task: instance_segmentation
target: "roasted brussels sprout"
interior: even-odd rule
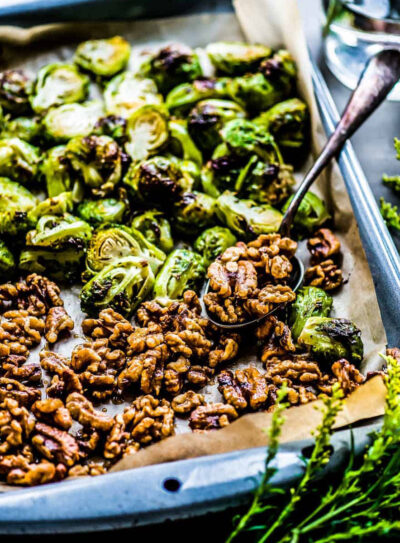
[[[40,157],[38,148],[18,138],[0,139],[0,175],[14,179],[23,184],[31,183],[37,176]]]
[[[278,231],[282,218],[282,214],[277,210],[268,204],[258,205],[251,200],[241,200],[236,197],[234,193],[226,191],[216,199],[216,214],[227,227],[240,236],[256,236]]]
[[[14,138],[18,138],[32,144],[36,144],[40,141],[42,134],[42,128],[41,119],[38,117],[19,117],[5,122],[0,133],[0,137],[3,139]]]
[[[32,80],[26,73],[21,70],[16,69],[14,70],[7,70],[0,73],[0,105],[4,111],[17,115],[28,112],[30,109],[30,101],[29,101],[32,90]]]
[[[80,271],[84,254],[83,250],[78,250],[74,248],[65,249],[58,251],[50,249],[32,248],[25,248],[20,255],[18,267],[22,270],[33,273],[43,274],[59,282],[72,283],[79,279]]]
[[[4,177],[0,177],[0,233],[14,236],[29,229],[29,223],[27,215],[29,211],[35,207],[38,202],[36,197],[23,186]]]
[[[145,239],[159,248],[166,253],[168,253],[173,249],[174,243],[172,238],[170,224],[163,214],[163,213],[154,209],[153,210],[149,210],[135,217],[132,222],[131,226],[142,233]]]
[[[74,248],[78,251],[85,248],[92,235],[92,230],[89,224],[79,218],[69,214],[65,214],[61,216],[51,215],[45,215],[40,217],[34,230],[29,231],[26,236],[26,243],[27,247],[50,248],[53,250],[58,250],[70,248]]]
[[[123,182],[133,191],[134,195],[144,202],[164,207],[174,202],[179,200],[183,192],[190,191],[194,183],[193,178],[181,170],[174,160],[165,157],[157,156],[144,161],[136,165],[132,164],[124,178]]]
[[[316,227],[321,225],[329,219],[330,215],[325,206],[324,202],[315,194],[309,191],[306,194],[301,203],[295,216],[294,223],[297,227],[310,231],[314,230]],[[282,211],[285,212],[293,198],[293,196],[291,196],[283,207]]]
[[[5,279],[9,280],[15,268],[15,261],[14,257],[12,253],[3,240],[0,239],[0,276],[1,280]]]
[[[122,155],[121,150],[116,142],[111,138],[107,136],[97,136],[94,135],[83,138],[79,137],[71,139],[66,146],[66,153],[73,169],[91,191],[94,196],[103,197],[110,193],[121,178],[122,172]]]
[[[124,257],[131,256],[140,257],[148,261],[153,272],[156,273],[166,258],[164,252],[159,249],[144,237],[141,232],[121,225],[107,225],[97,231],[92,238],[87,253],[85,278],[95,274],[116,260]]]
[[[172,44],[163,48],[146,60],[141,67],[141,71],[145,77],[149,77],[154,80],[160,92],[164,94],[173,88],[182,83],[195,80],[203,74],[197,54],[187,46],[179,44]]]
[[[95,316],[102,310],[108,308],[112,308],[126,317],[131,316],[133,312],[140,303],[144,301],[154,285],[154,275],[148,262],[141,257],[129,256],[114,261],[109,265],[104,268],[89,281],[83,287],[80,295],[82,311],[90,315]]]
[[[170,111],[177,113],[181,113],[189,109],[194,105],[201,100],[212,98],[225,98],[229,97],[228,88],[228,82],[231,81],[227,78],[221,78],[217,79],[200,79],[196,80],[191,83],[184,83],[176,87],[170,91],[166,98],[166,105]]]
[[[50,149],[46,154],[40,166],[40,172],[45,179],[47,192],[49,197],[53,197],[58,195],[61,193],[73,190],[75,176],[68,158],[66,146],[62,145]]]
[[[215,221],[215,199],[207,194],[200,192],[194,191],[184,193],[181,199],[175,203],[173,213],[174,225],[176,229],[184,235],[196,235],[200,231],[205,228],[212,225]]]
[[[127,203],[122,200],[118,200],[114,198],[103,198],[105,199],[93,200],[85,200],[78,205],[77,210],[77,215],[82,219],[94,226],[97,226],[104,223],[118,223],[122,222],[123,217],[127,209]]]
[[[197,290],[200,286],[205,274],[205,269],[202,257],[193,251],[182,248],[171,252],[162,268],[156,278],[153,291],[153,296],[161,302],[178,299],[182,296],[185,291],[190,289]]]
[[[103,108],[100,101],[96,100],[82,104],[77,103],[73,104],[65,104],[50,110],[43,119],[44,135],[49,141],[57,143],[65,142],[77,136],[87,136],[92,133],[96,124],[103,112]]]
[[[110,77],[116,74],[125,68],[129,60],[130,52],[130,44],[120,36],[116,36],[108,39],[99,39],[86,41],[80,44],[77,48],[74,57],[74,62],[84,69],[96,75],[104,77]]]
[[[36,79],[31,97],[31,103],[33,110],[37,113],[43,113],[52,107],[64,104],[78,102],[85,100],[87,96],[89,81],[88,77],[80,72],[76,66],[67,64],[55,63],[43,67],[39,71]]]
[[[127,128],[127,120],[121,117],[114,115],[107,115],[107,116],[100,118],[97,122],[94,128],[93,133],[96,135],[105,135],[110,137],[117,141],[120,145],[121,144],[125,143],[127,136],[126,130]]]
[[[45,215],[63,215],[66,213],[71,213],[73,210],[73,201],[72,192],[63,192],[56,196],[48,198],[42,201],[31,210],[28,213],[28,218],[32,225],[35,225],[39,218]]]
[[[247,114],[239,105],[232,101],[226,100],[211,99],[200,101],[190,113],[188,119],[188,129],[191,136],[200,149],[207,152],[212,152],[220,144],[222,140],[220,132],[224,125],[229,121],[236,118],[244,118]]]
[[[174,120],[171,120],[168,125],[170,134],[170,144],[172,152],[180,157],[184,160],[194,162],[197,166],[201,167],[203,161],[201,153],[192,139],[188,131],[187,121],[178,119]]]
[[[241,172],[247,172],[246,167],[249,161],[248,157],[244,156],[239,156],[230,152],[225,143],[218,146],[212,156],[211,160],[207,162],[201,173],[201,183],[204,192],[216,198],[225,190],[235,190],[235,186],[239,177],[245,175]]]
[[[310,286],[308,287],[303,287],[297,291],[296,301],[291,305],[290,312],[290,322],[292,335],[295,340],[297,340],[301,333],[308,318],[311,317],[328,317],[332,308],[333,298],[322,289]]]
[[[239,42],[218,42],[207,45],[206,50],[212,63],[219,72],[230,75],[242,75],[257,69],[261,61],[271,56],[272,50],[268,47],[258,44],[251,44]]]
[[[144,105],[160,105],[162,102],[162,97],[158,92],[156,85],[152,79],[145,78],[141,78],[131,72],[125,72],[114,77],[107,85],[104,92],[104,98],[107,113],[125,118],[129,118],[135,110]]]
[[[228,149],[238,156],[248,156],[255,153],[258,157],[267,162],[281,162],[281,155],[273,137],[268,132],[257,126],[252,122],[245,119],[234,119],[226,124],[221,131],[222,138]]]
[[[344,358],[354,363],[361,363],[363,356],[363,344],[361,338],[361,332],[352,322],[346,319],[323,317],[310,317],[306,321],[298,340],[299,344],[309,347],[314,356],[318,356],[331,362]]]
[[[145,105],[134,111],[127,121],[127,136],[128,140],[125,145],[125,149],[129,156],[135,161],[143,160],[156,153],[161,146],[165,144],[168,138],[168,133],[167,112],[164,107],[152,105]]]
[[[237,241],[237,239],[228,228],[217,226],[207,229],[196,239],[193,246],[196,252],[202,255],[206,268],[221,254],[229,247],[233,246]]]

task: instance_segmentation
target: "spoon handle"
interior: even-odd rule
[[[298,188],[290,204],[285,213],[280,226],[279,233],[283,236],[289,236],[294,217],[303,198],[310,187],[324,169],[328,165],[332,158],[338,155],[344,144],[386,97],[400,78],[400,50],[386,49],[378,53],[370,59],[361,75],[357,86],[353,92],[338,124],[318,157]]]

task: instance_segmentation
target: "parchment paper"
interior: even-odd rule
[[[195,47],[202,47],[210,42],[220,40],[242,40],[263,43],[274,47],[285,46],[296,59],[299,70],[298,90],[310,107],[312,124],[312,154],[318,153],[325,138],[313,93],[308,56],[296,0],[235,0],[236,14],[202,15],[146,21],[119,23],[77,23],[61,25],[49,25],[26,30],[0,26],[0,41],[3,45],[2,54],[2,67],[23,67],[35,72],[43,65],[51,62],[70,60],[75,46],[82,40],[119,34],[127,38],[133,45],[131,69],[136,69],[138,55],[166,42],[182,42]],[[335,165],[321,177],[313,189],[324,198],[335,220],[335,231],[340,237],[344,257],[343,270],[346,283],[334,297],[333,315],[351,319],[361,328],[365,351],[365,358],[362,368],[364,372],[379,368],[382,362],[377,353],[384,352],[386,340],[373,283],[343,180],[338,169]],[[271,415],[262,412],[244,416],[224,429],[206,434],[190,434],[185,421],[178,421],[177,434],[118,462],[112,470],[118,470],[186,458],[247,448],[267,444],[264,430],[268,427]],[[337,427],[383,414],[385,387],[380,377],[374,377],[347,399],[345,407],[336,422]],[[289,409],[281,441],[295,440],[309,436],[320,420],[320,413],[314,408],[319,402]],[[74,288],[64,293],[65,307],[75,320],[77,336],[56,345],[56,350],[69,356],[74,345],[83,341],[80,331],[82,316],[79,310],[78,289]],[[248,354],[235,363],[234,367],[253,365],[261,366],[250,346]],[[220,401],[221,397],[214,382],[201,391],[208,401]],[[124,405],[116,407],[108,404],[104,407],[110,414],[123,409]],[[295,175],[299,181],[305,172],[304,168]]]

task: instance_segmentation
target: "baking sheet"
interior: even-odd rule
[[[245,39],[270,45],[287,47],[296,59],[299,67],[299,91],[309,105],[311,111],[314,154],[319,151],[324,140],[323,130],[313,95],[308,56],[295,0],[276,2],[272,0],[238,0],[235,4],[238,18],[231,14],[205,15],[137,22],[55,25],[27,30],[0,29],[0,40],[4,41],[3,58],[8,67],[24,67],[35,72],[43,65],[52,62],[69,60],[76,44],[84,39],[121,34],[133,44],[131,70],[137,65],[137,55],[167,42],[178,41],[199,48],[212,41]],[[364,372],[379,368],[381,361],[377,353],[384,351],[386,340],[371,276],[361,243],[349,200],[339,170],[335,167],[319,179],[317,191],[325,198],[334,216],[337,231],[342,243],[344,258],[343,272],[347,282],[338,294],[334,296],[334,315],[349,318],[355,321],[361,329],[365,348]],[[169,438],[117,463],[114,470],[152,463],[263,445],[266,441],[264,430],[268,426],[270,414],[258,413],[244,416],[223,430],[205,435],[186,434]],[[359,389],[347,403],[338,425],[378,415],[383,411],[384,387],[380,378],[375,378]],[[288,441],[308,436],[318,419],[313,404],[290,409],[283,438]],[[55,350],[69,356],[74,345],[84,341],[79,329],[82,318],[77,297],[79,289],[74,288],[64,293],[65,306],[75,321],[75,337],[56,345]],[[203,391],[208,401],[219,401],[221,398],[213,382]],[[254,352],[239,360],[234,366],[260,365]],[[188,430],[186,421],[178,420],[177,434]],[[125,407],[107,404],[106,408],[110,413]],[[299,180],[304,173],[304,169],[296,174]]]

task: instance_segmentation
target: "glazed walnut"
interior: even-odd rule
[[[269,358],[279,356],[284,356],[295,351],[295,346],[293,342],[291,332],[288,326],[284,323],[280,321],[274,316],[270,314],[256,330],[256,335],[262,342],[262,348],[261,359],[265,364]]]
[[[91,402],[81,394],[74,392],[67,397],[66,403],[66,407],[70,413],[73,419],[78,421],[82,426],[91,428],[102,432],[106,432],[110,430],[113,424],[113,421],[111,417],[99,411],[95,410]]]
[[[29,437],[33,430],[35,425],[34,417],[29,412],[26,408],[19,405],[18,401],[9,397],[4,399],[4,400],[0,405],[0,455],[2,455],[13,449],[21,447]]]
[[[27,386],[16,380],[4,377],[0,377],[0,402],[1,402],[8,398],[11,398],[15,400],[21,405],[26,407],[32,405],[36,400],[40,399],[41,394],[39,390],[35,388]]]
[[[257,410],[266,406],[268,399],[268,386],[265,377],[254,367],[250,367],[244,369],[236,370],[235,374],[228,370],[223,371],[219,374],[218,379],[219,385],[218,389],[222,394],[226,402],[234,406],[239,411],[249,408],[252,410]]]
[[[130,322],[121,315],[109,307],[108,309],[100,311],[98,319],[89,318],[85,319],[82,324],[82,329],[85,334],[93,340],[107,338],[111,346],[121,348],[126,348],[129,335],[133,333],[134,329]]]
[[[57,342],[60,334],[66,331],[71,331],[74,327],[74,322],[62,306],[51,307],[47,315],[45,325],[45,336],[47,341],[52,344]]]
[[[190,413],[195,409],[200,406],[205,404],[204,396],[191,390],[186,392],[175,397],[171,402],[171,406],[175,413],[181,414],[186,414]]]
[[[36,401],[32,406],[32,412],[37,419],[50,425],[59,427],[64,430],[67,430],[71,427],[72,423],[71,415],[60,399],[50,399],[40,400]]]
[[[232,405],[220,403],[215,403],[197,407],[190,415],[189,424],[193,431],[200,431],[215,430],[226,426],[239,416],[236,410]]]
[[[3,314],[4,319],[1,324],[2,329],[11,336],[11,341],[15,341],[29,348],[39,344],[45,327],[44,322],[40,319],[34,316],[29,315],[28,311],[24,310],[10,310]]]
[[[66,473],[66,467],[62,464],[55,465],[54,463],[44,460],[37,463],[32,463],[23,455],[10,456],[0,457],[0,473],[6,474],[6,482],[11,485],[30,486],[47,483],[54,481],[58,481],[65,477]]]
[[[327,291],[337,289],[343,282],[342,272],[334,262],[333,260],[329,259],[309,268],[305,271],[305,282],[307,285],[319,287]]]
[[[330,229],[322,228],[317,231],[314,234],[307,242],[307,247],[311,254],[311,262],[314,266],[331,257],[340,253],[340,242]]]
[[[331,370],[333,374],[337,379],[345,395],[347,395],[352,392],[361,384],[365,382],[365,378],[354,365],[349,362],[345,359],[340,359],[331,366]]]
[[[79,447],[74,437],[63,430],[53,427],[41,422],[37,422],[35,426],[34,433],[32,440],[32,444],[46,459],[57,462],[69,467],[71,466],[79,460]]]
[[[46,390],[47,395],[51,397],[65,398],[70,392],[82,392],[83,388],[79,377],[71,367],[69,360],[65,357],[51,351],[41,351],[40,356],[40,363],[42,368],[53,376],[50,386]]]

